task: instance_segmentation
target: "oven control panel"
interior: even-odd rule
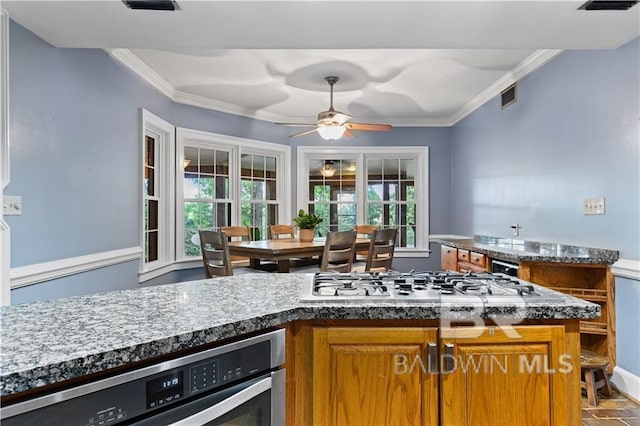
[[[279,330],[236,342],[149,366],[23,402],[3,407],[1,420],[3,426],[31,424],[75,424],[91,426],[113,425],[123,422],[137,422],[173,406],[191,403],[200,396],[204,397],[270,371],[284,363],[284,358],[273,354],[284,354],[284,330]]]

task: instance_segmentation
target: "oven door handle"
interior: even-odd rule
[[[250,386],[222,401],[208,408],[183,419],[177,422],[171,424],[171,426],[184,426],[196,424],[205,424],[222,416],[223,415],[249,401],[264,392],[272,388],[272,378],[268,377]]]

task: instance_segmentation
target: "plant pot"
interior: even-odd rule
[[[299,240],[302,242],[309,242],[313,241],[315,234],[315,229],[299,229]]]

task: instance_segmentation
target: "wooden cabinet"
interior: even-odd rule
[[[462,272],[471,272],[480,273],[488,271],[487,260],[486,255],[472,251],[463,249],[458,249],[442,245],[441,248],[441,266],[442,270],[450,270]]]
[[[444,271],[457,271],[457,267],[458,259],[457,249],[449,246],[441,245],[441,269]]]
[[[601,309],[601,318],[580,321],[580,329],[581,347],[594,352],[609,359],[608,371],[611,373],[616,364],[615,301],[615,291],[614,278],[608,265],[545,263],[534,263],[524,262],[519,264],[519,278],[595,303],[599,304]]]
[[[573,395],[567,395],[568,377],[576,384],[578,371],[573,368],[578,355],[576,351],[566,353],[564,326],[517,326],[508,330],[495,327],[466,327],[446,328],[441,330],[440,350],[442,362],[441,371],[441,425],[493,425],[497,424],[522,425],[555,425],[580,424],[580,418],[568,418],[568,407],[577,405],[575,398],[579,398],[577,389],[572,389]]]
[[[324,425],[363,425],[386,424],[409,425],[438,425],[438,389],[437,376],[429,375],[420,362],[428,351],[429,342],[435,357],[437,352],[437,330],[433,328],[398,328],[394,327],[372,328],[348,327],[313,327],[313,424]]]
[[[439,320],[317,320],[296,322],[290,329],[287,338],[287,425],[352,425],[385,424],[410,425],[534,425],[580,425],[580,365],[578,320],[525,321],[513,326],[490,323],[476,326],[453,326],[438,328]]]

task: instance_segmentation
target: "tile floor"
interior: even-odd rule
[[[587,402],[586,394],[583,390],[582,407],[582,421],[583,426],[591,426],[595,425],[610,426],[640,426],[640,406],[614,390],[613,396],[609,398],[598,395],[598,407],[588,407]]]

